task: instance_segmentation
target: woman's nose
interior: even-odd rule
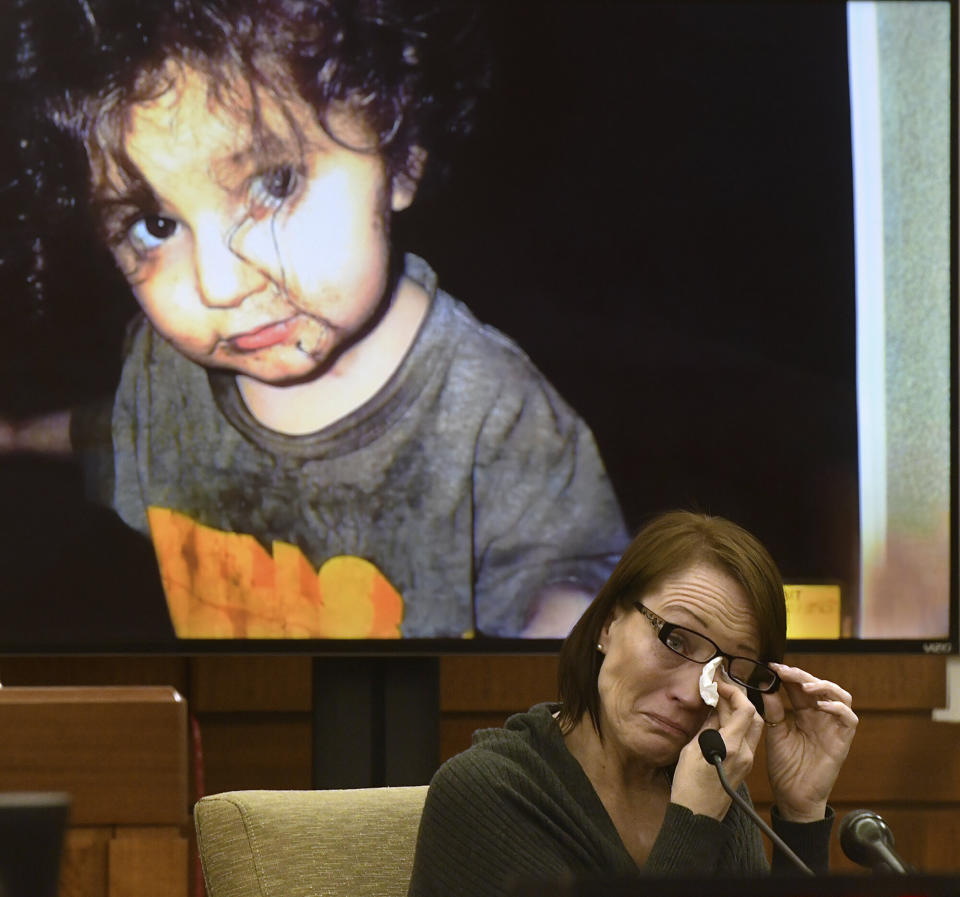
[[[212,221],[195,229],[194,262],[198,292],[204,305],[213,308],[230,308],[241,304],[247,297],[264,289],[270,280],[263,267],[239,251],[234,231],[224,232],[221,226]]]
[[[685,704],[692,706],[700,706],[704,703],[700,693],[699,681],[702,670],[702,665],[687,661],[677,668],[672,681],[672,689],[674,696]]]

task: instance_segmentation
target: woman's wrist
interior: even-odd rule
[[[817,822],[825,819],[827,805],[826,801],[813,803],[802,807],[792,806],[786,802],[775,799],[774,808],[780,818],[788,822],[801,823]]]
[[[670,802],[687,809],[695,815],[707,816],[719,821],[724,818],[732,802],[728,795],[718,787],[717,791],[702,788],[691,790],[674,787],[671,792]]]

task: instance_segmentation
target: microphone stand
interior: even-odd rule
[[[748,817],[764,832],[774,845],[778,849],[806,876],[816,875],[736,791],[732,788],[726,778],[722,763],[727,752],[721,736],[716,730],[705,730],[700,737],[700,747],[705,759],[715,766],[722,786],[727,794]]]

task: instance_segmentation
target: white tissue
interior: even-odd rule
[[[701,697],[706,704],[711,707],[716,707],[718,702],[718,690],[715,681],[715,674],[723,659],[722,657],[717,657],[705,664],[699,680],[699,689]]]

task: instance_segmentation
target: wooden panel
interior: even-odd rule
[[[952,723],[935,722],[925,713],[870,713],[862,716],[851,750],[833,792],[832,799],[842,803],[872,804],[881,801],[891,803],[900,801],[913,804],[955,802],[960,801],[960,726]],[[773,798],[766,777],[765,750],[762,741],[748,783],[755,800],[765,803]]]
[[[444,714],[440,721],[439,747],[440,761],[442,762],[468,748],[471,743],[472,735],[477,729],[502,727],[509,714],[502,712]]]
[[[927,709],[946,706],[946,659],[941,656],[884,654],[804,654],[792,653],[787,655],[786,662],[806,669],[815,675],[838,682],[852,692],[856,709],[893,710]],[[553,655],[523,656],[501,655],[451,656],[440,659],[440,699],[442,712],[474,711],[519,711],[539,702],[556,699],[557,656]]]
[[[187,865],[188,861],[187,839],[163,831],[155,832],[139,829],[135,831],[118,831],[117,837],[108,844],[108,897],[187,897],[188,885]]]
[[[66,832],[61,867],[59,897],[107,897],[108,860],[107,856],[108,844],[112,836],[112,829],[108,827],[84,827],[70,829]]]
[[[113,832],[114,840],[131,839],[150,840],[165,839],[180,840],[184,838],[183,829],[176,826],[147,826],[125,825],[116,827]]]
[[[110,657],[82,656],[46,656],[42,657],[0,657],[0,681],[5,686],[60,686],[163,685],[172,687],[182,694],[187,694],[189,670],[187,658],[161,656],[114,656]]]
[[[97,688],[0,688],[0,730],[5,734],[0,743],[0,790],[57,790],[71,793],[71,824],[150,823],[184,823],[187,812],[187,732],[185,703],[175,689],[160,687],[115,687]]]
[[[204,764],[206,773],[205,792],[209,794],[230,790],[257,789],[306,789],[312,787],[312,720],[310,714],[205,714],[199,717],[203,740]]]
[[[272,711],[283,712],[310,711],[312,704],[312,658],[305,656],[246,655],[242,656],[212,656],[195,658],[192,662],[192,674],[190,704],[195,713],[211,711]]]
[[[870,654],[788,654],[785,662],[807,670],[813,674],[838,683],[851,692],[857,712],[864,710],[922,710],[946,706],[946,657],[926,655]]]
[[[557,699],[557,656],[551,655],[516,656],[511,655],[483,656],[458,656],[440,657],[440,712],[477,711],[505,711],[514,712],[527,709],[535,703]]]

